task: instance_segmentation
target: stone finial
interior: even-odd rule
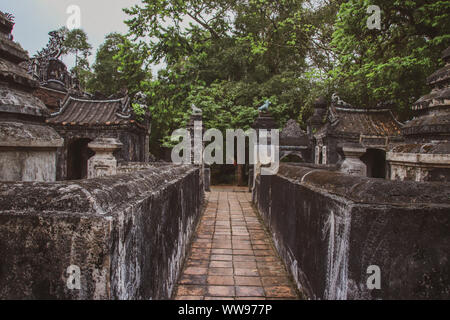
[[[95,155],[88,160],[88,179],[104,176],[114,175],[117,174],[117,161],[112,152],[122,148],[122,143],[118,140],[114,138],[98,138],[92,142],[88,144],[88,147],[94,151]]]
[[[344,144],[342,148],[345,158],[341,166],[340,171],[347,174],[351,175],[360,176],[367,176],[367,166],[360,160],[361,156],[362,156],[366,153],[367,149],[357,144]]]
[[[258,111],[261,112],[268,112],[269,110],[269,106],[271,105],[271,101],[270,100],[266,100],[263,105],[258,108]]]
[[[192,111],[192,115],[195,116],[201,116],[202,114],[202,110],[199,108],[194,104],[192,104],[191,107]]]
[[[15,23],[14,22],[14,17],[12,14],[0,11],[0,33],[4,35],[8,40],[13,40],[12,33],[13,28]]]
[[[332,98],[332,103],[336,106],[347,108],[353,108],[355,107],[346,102],[339,97],[337,93],[333,93]]]

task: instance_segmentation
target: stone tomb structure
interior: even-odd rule
[[[308,133],[311,137],[314,148],[314,164],[337,164],[341,166],[345,173],[378,178],[388,178],[388,171],[386,157],[386,153],[391,145],[400,143],[403,139],[401,135],[402,124],[396,120],[390,109],[383,103],[374,108],[365,108],[355,107],[341,100],[337,95],[333,95],[332,104],[327,108],[325,99],[317,99],[313,116],[308,121]],[[350,158],[343,167],[342,165],[346,157]]]
[[[33,96],[33,92],[40,84],[30,76],[18,65],[28,59],[28,55],[19,44],[15,43],[11,34],[14,24],[6,14],[0,12],[0,180],[5,181],[56,181],[56,154],[57,148],[63,146],[63,139],[54,129],[45,124],[44,119],[50,114],[43,102]]]
[[[56,130],[65,140],[64,146],[58,152],[58,161],[57,176],[58,180],[76,180],[88,177],[88,159],[94,156],[94,151],[87,146],[97,138],[111,138],[116,139],[123,145],[115,151],[114,155],[119,163],[126,162],[148,162],[149,148],[150,120],[147,114],[143,121],[139,121],[132,109],[130,98],[126,96],[120,99],[100,100],[91,100],[67,96],[63,102],[60,110],[49,117],[46,122]]]
[[[54,31],[49,33],[50,39],[49,43],[46,48],[41,51],[37,55],[21,64],[27,70],[29,75],[39,82],[39,87],[34,91],[34,95],[44,102],[44,103],[51,112],[58,112],[61,106],[61,103],[68,94],[82,97],[89,98],[89,94],[82,92],[78,79],[67,70],[67,66],[59,59],[62,53],[61,47],[63,40],[60,34]]]
[[[299,124],[295,120],[291,119],[286,123],[286,125],[280,133],[280,161],[299,162],[310,162],[311,156],[311,152],[310,141],[307,134],[301,129]]]
[[[387,159],[390,165],[391,180],[439,181],[444,182],[450,182],[450,47],[443,52],[442,57],[446,65],[427,78],[427,82],[432,88],[431,93],[420,98],[411,108],[417,112],[417,117],[406,123],[402,131],[406,143],[394,147],[388,152]]]

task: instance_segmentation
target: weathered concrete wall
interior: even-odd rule
[[[0,147],[0,180],[7,181],[55,181],[56,177],[56,154],[55,150],[37,149],[26,149],[16,148],[15,150],[11,148],[4,148]]]
[[[0,121],[0,181],[40,181],[51,182],[56,180],[56,149],[63,144],[63,140],[52,128],[38,123],[34,123],[14,121],[15,122]]]
[[[387,160],[390,165],[390,176],[391,180],[398,180],[402,181],[406,180],[419,181],[427,181],[450,182],[450,142],[438,144],[445,150],[439,150],[440,153],[431,154],[421,153],[412,153],[390,152],[387,153]]]
[[[191,166],[177,166],[173,165],[139,171],[132,173],[74,182],[38,183],[0,183],[0,299],[165,299],[170,297],[185,255],[188,243],[200,216],[203,192],[199,187],[199,169]],[[80,266],[81,273],[81,290],[72,290],[67,287],[67,268],[72,265]]]
[[[401,182],[350,176],[339,173],[297,166],[282,165],[277,176],[258,176],[254,195],[259,211],[269,227],[279,252],[294,276],[300,290],[310,299],[450,299],[450,185],[442,183],[420,183],[408,181]],[[377,265],[381,270],[381,289],[368,290],[367,285],[367,267]]]

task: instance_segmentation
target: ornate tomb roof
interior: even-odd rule
[[[97,127],[101,127],[117,125],[135,125],[144,128],[144,126],[138,122],[131,107],[129,96],[120,99],[102,100],[90,100],[82,99],[70,96],[67,96],[63,102],[60,111],[52,114],[47,120],[46,122],[53,125],[64,126],[74,126]]]

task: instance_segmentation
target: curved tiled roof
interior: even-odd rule
[[[47,123],[56,125],[91,126],[100,126],[133,123],[135,122],[131,109],[129,97],[125,97],[121,99],[105,100],[90,100],[75,98],[70,96],[66,98],[60,111],[53,114],[47,119]]]
[[[335,111],[339,120],[333,130],[346,133],[355,133],[374,136],[397,136],[401,134],[401,124],[394,117],[389,109],[351,109],[335,108]]]
[[[368,109],[348,108],[332,105],[328,110],[328,121],[316,134],[323,134],[326,132],[332,132],[340,134],[352,134],[369,136],[392,137],[401,135],[402,124],[396,120],[390,109]]]

